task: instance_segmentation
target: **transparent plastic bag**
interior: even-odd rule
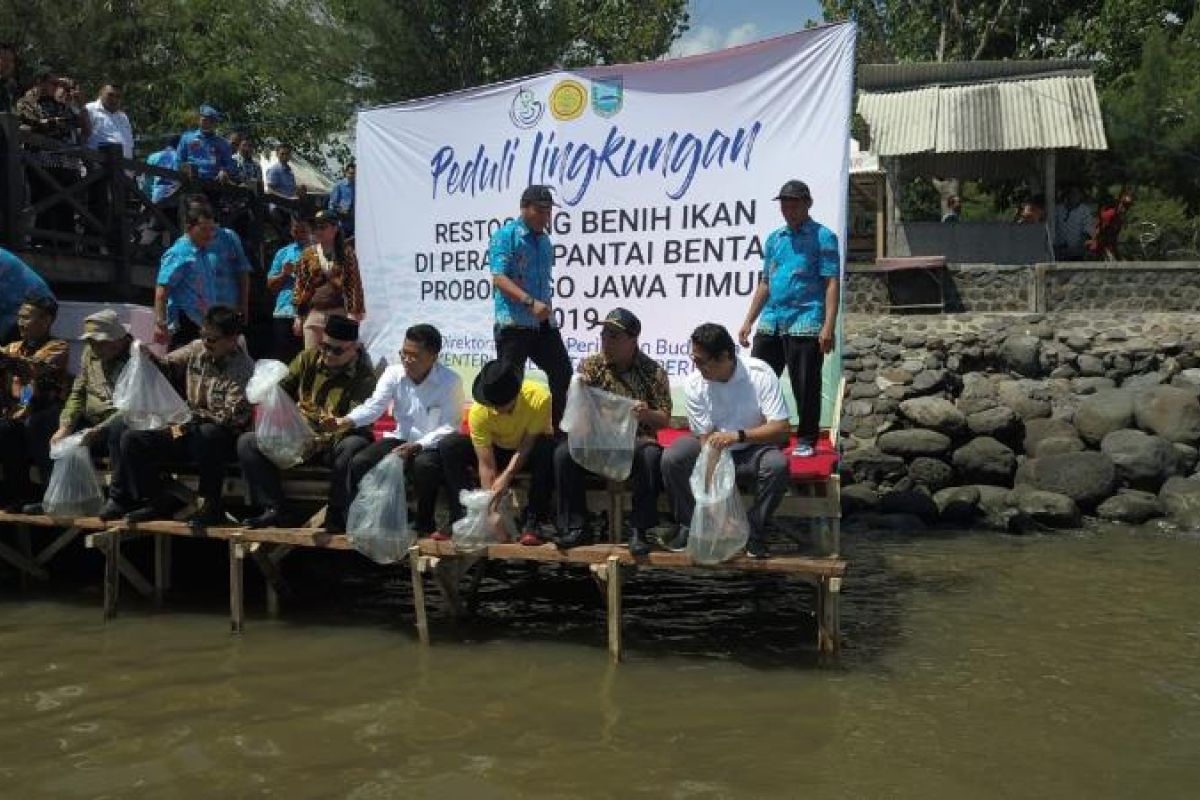
[[[44,513],[52,517],[67,518],[90,516],[97,514],[103,503],[103,492],[92,461],[89,449],[83,442],[86,431],[81,431],[51,445],[50,454],[54,464],[50,480],[42,500]]]
[[[494,492],[487,490],[462,490],[460,494],[460,502],[464,508],[465,516],[453,523],[452,539],[457,550],[468,551],[481,549],[491,544],[511,541],[516,535],[516,527],[512,502],[502,502],[500,509],[495,511],[490,508]]]
[[[155,430],[185,423],[191,418],[190,409],[141,344],[135,340],[132,346],[130,358],[118,377],[113,391],[113,406],[122,411],[127,427],[134,430]]]
[[[315,439],[315,433],[292,399],[278,384],[288,375],[288,367],[280,361],[269,359],[256,360],[253,375],[247,385],[246,393],[248,401],[256,406],[255,412],[254,431],[258,448],[269,460],[282,469],[287,469],[303,462]]]
[[[633,414],[634,400],[588,386],[576,375],[571,380],[560,428],[568,433],[568,445],[571,456],[581,467],[613,480],[625,480],[631,472],[638,424]]]
[[[704,446],[690,477],[690,487],[696,501],[688,535],[687,552],[692,560],[700,564],[718,564],[731,558],[746,546],[749,536],[749,524],[737,489],[735,468],[729,451]]]
[[[402,560],[416,539],[415,532],[409,529],[407,503],[404,476],[404,461],[398,452],[393,451],[372,468],[362,479],[358,493],[349,508],[346,531],[347,540],[357,550],[377,563],[388,564]]]

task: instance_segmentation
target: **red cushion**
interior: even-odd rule
[[[792,480],[797,482],[828,479],[838,467],[839,455],[829,437],[828,431],[822,431],[815,449],[815,455],[807,458],[789,457],[789,470]],[[682,436],[691,435],[687,429],[673,428],[665,428],[658,431],[657,436],[659,443],[665,448]],[[791,436],[786,450],[789,454],[795,445],[795,437]]]
[[[373,436],[376,441],[381,440],[385,434],[394,430],[396,426],[396,422],[389,412],[378,418],[372,427]]]

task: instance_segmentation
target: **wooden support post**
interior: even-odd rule
[[[157,605],[162,605],[166,590],[170,588],[171,568],[171,537],[166,535],[157,535],[154,539],[154,598]]]
[[[607,587],[607,614],[608,648],[611,661],[615,663],[622,661],[622,584],[620,558],[614,555],[608,558],[605,567]]]
[[[103,616],[106,621],[116,618],[120,581],[120,575],[118,563],[120,556],[120,535],[117,530],[96,535],[94,540],[99,544],[105,556],[104,575],[104,601]]]
[[[0,205],[0,222],[0,242],[10,249],[19,251],[24,245],[23,210],[27,205],[25,195],[25,173],[22,163],[22,149],[18,136],[19,116],[13,113],[2,113],[0,117],[0,156],[0,194],[2,198]]]
[[[287,545],[273,545],[257,541],[249,546],[249,552],[252,558],[258,566],[265,580],[267,613],[273,618],[278,616],[281,598],[290,594],[286,583],[282,577],[278,564],[293,548]]]
[[[243,566],[245,552],[245,546],[238,537],[231,537],[229,541],[229,558],[231,631],[235,633],[242,633],[244,625]]]
[[[62,549],[83,532],[81,528],[72,526],[65,530],[41,551],[37,555],[35,560],[40,565],[45,565]]]
[[[423,558],[420,553],[420,546],[415,544],[407,550],[411,574],[413,599],[418,635],[420,643],[427,646],[430,642],[423,578]]]
[[[17,545],[19,553],[23,556],[24,561],[31,564],[36,563],[33,559],[31,533],[28,524],[22,523],[17,526]],[[22,590],[27,589],[29,584],[30,572],[26,570],[22,570],[19,575]],[[45,580],[48,576],[44,575],[39,578]]]
[[[48,573],[33,560],[16,549],[0,541],[0,558],[19,570],[23,588],[29,575],[42,580],[48,579]]]
[[[449,616],[456,618],[462,614],[463,608],[459,586],[461,575],[461,557],[432,557],[429,563],[432,574],[440,589],[445,609]]]
[[[818,649],[821,655],[836,655],[840,649],[839,610],[841,577],[821,577],[818,582],[818,600],[817,604],[818,630]]]

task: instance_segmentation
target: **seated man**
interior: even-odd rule
[[[31,464],[37,464],[42,481],[48,481],[51,467],[49,444],[60,414],[67,381],[68,342],[51,338],[50,331],[59,307],[54,299],[33,294],[24,300],[17,313],[18,340],[0,349],[0,462],[3,466],[3,481],[0,485],[0,503],[6,508],[21,510],[24,505],[35,502],[43,493],[32,485],[29,474]]]
[[[0,344],[7,344],[18,338],[16,318],[21,306],[27,298],[36,296],[54,299],[54,295],[42,277],[20,258],[0,246]]]
[[[302,351],[291,363],[288,375],[279,385],[294,400],[319,437],[305,462],[327,465],[332,470],[324,528],[329,533],[344,533],[349,502],[349,470],[353,457],[372,442],[370,429],[339,426],[330,431],[330,420],[339,420],[371,397],[376,381],[368,356],[358,341],[358,323],[346,317],[330,317],[325,323],[323,340],[319,348]],[[261,508],[261,513],[246,520],[250,528],[287,527],[301,522],[287,511],[279,468],[260,451],[255,432],[242,434],[237,445],[238,458],[250,492],[250,503]]]
[[[669,425],[672,406],[669,381],[664,369],[639,348],[640,320],[626,309],[618,308],[610,312],[602,323],[601,352],[587,357],[579,364],[578,373],[584,384],[638,401],[633,412],[639,423],[630,479],[633,491],[630,522],[629,551],[636,555],[644,555],[652,550],[645,533],[658,522],[657,506],[661,477],[662,447],[657,443],[656,430]],[[568,441],[561,441],[555,452],[555,482],[558,488],[558,528],[567,532],[559,539],[558,546],[566,548],[587,543],[591,537],[586,525],[587,515],[585,481],[586,471],[571,458]]]
[[[419,324],[407,329],[400,355],[400,365],[390,366],[384,371],[370,399],[343,417],[332,420],[332,427],[367,428],[391,406],[397,428],[353,457],[350,465],[349,496],[353,498],[363,477],[388,454],[396,450],[405,460],[405,468],[416,493],[416,512],[413,528],[422,538],[436,532],[434,513],[438,490],[445,482],[445,465],[439,447],[443,440],[457,431],[465,400],[461,377],[438,361],[443,339],[433,325]],[[452,521],[462,516],[457,497],[448,498]]]
[[[80,371],[69,391],[58,422],[58,428],[49,441],[53,444],[81,430],[86,430],[84,441],[94,457],[105,456],[117,452],[125,427],[121,414],[113,406],[113,394],[117,378],[129,360],[132,338],[121,323],[115,311],[106,309],[89,316],[84,320],[84,332],[81,338],[86,344],[81,361]],[[36,503],[26,507],[26,513],[42,514],[41,503]]]
[[[200,338],[169,353],[160,363],[175,385],[184,385],[184,396],[193,416],[187,423],[156,430],[125,430],[113,458],[114,469],[109,500],[99,514],[101,519],[116,519],[123,515],[132,523],[170,517],[173,500],[163,490],[162,465],[166,461],[194,463],[198,469],[201,510],[188,521],[195,528],[219,524],[224,518],[222,510],[222,486],[227,464],[233,459],[237,437],[250,421],[251,409],[244,392],[253,371],[253,362],[238,343],[243,330],[242,320],[234,309],[220,305],[209,308],[202,319]]]
[[[534,546],[542,544],[537,524],[549,518],[550,500],[553,490],[553,461],[554,445],[551,417],[551,396],[549,390],[537,383],[522,380],[517,368],[495,359],[483,366],[473,385],[473,404],[469,413],[470,449],[462,438],[444,443],[441,449],[452,497],[457,498],[460,490],[467,487],[467,468],[477,465],[481,488],[495,492],[494,504],[498,507],[508,493],[518,472],[528,466],[532,478],[528,504],[521,529],[520,544]]]
[[[780,447],[788,441],[789,413],[777,376],[768,364],[752,357],[737,357],[731,334],[720,325],[705,322],[691,334],[691,359],[696,368],[684,384],[688,419],[693,436],[677,438],[661,457],[663,478],[679,530],[668,549],[684,550],[695,503],[689,480],[703,445],[730,450],[739,481],[754,479],[756,483],[755,501],[746,512],[751,530],[746,554],[757,559],[770,557],[764,528],[787,490],[789,479],[788,461]]]

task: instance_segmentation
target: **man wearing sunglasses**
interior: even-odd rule
[[[358,322],[346,317],[332,316],[325,323],[322,340],[318,347],[301,352],[290,364],[288,375],[279,385],[295,401],[317,435],[316,443],[305,462],[331,467],[331,477],[324,528],[329,533],[344,533],[349,502],[349,470],[354,456],[372,442],[371,430],[338,423],[354,408],[366,402],[374,391],[376,380],[369,358],[358,340]],[[251,503],[261,508],[261,513],[246,520],[247,527],[288,527],[301,521],[288,511],[278,467],[261,452],[254,432],[241,435],[237,445],[238,459],[250,490]]]

